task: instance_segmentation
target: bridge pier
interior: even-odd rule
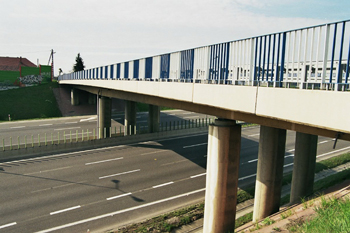
[[[111,105],[112,103],[111,98],[98,95],[98,137],[99,139],[110,136],[111,118],[111,111],[112,107]]]
[[[160,107],[155,105],[149,105],[149,109],[148,124],[149,133],[159,132],[160,114]]]
[[[253,218],[253,222],[260,220],[274,213],[279,211],[283,173],[283,168],[285,152],[286,130],[282,129],[273,128],[265,126],[260,126],[260,133],[258,159],[255,194]]]
[[[125,120],[124,127],[125,125],[124,134],[126,136],[135,134],[136,118],[136,102],[132,101],[125,101]]]
[[[241,125],[236,125],[234,121],[231,120],[217,119],[214,123],[209,126],[208,145],[207,170],[206,186],[205,203],[204,222],[203,232],[208,233],[218,233],[232,231],[234,230],[237,198],[238,176],[241,141]]]
[[[79,94],[77,89],[73,88],[71,90],[71,104],[72,106],[76,106],[79,105]]]
[[[311,195],[313,191],[314,178],[315,170],[316,157],[317,153],[317,146],[318,136],[297,132],[296,135],[294,161],[292,180],[291,189],[290,202],[293,204],[300,202],[301,198]]]

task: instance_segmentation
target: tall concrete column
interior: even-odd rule
[[[72,106],[76,106],[79,105],[79,94],[77,89],[73,88],[71,90],[71,104]]]
[[[294,161],[292,181],[291,190],[290,201],[292,204],[300,202],[301,198],[311,195],[313,192],[313,188],[315,171],[315,167],[317,151],[317,146],[318,136],[297,132],[296,137],[295,146]]]
[[[279,211],[283,172],[283,168],[285,152],[286,130],[262,126],[260,128],[260,133],[258,157],[257,173],[256,182],[253,218],[253,221],[258,221],[274,213]]]
[[[155,105],[149,105],[149,109],[148,124],[148,128],[150,133],[158,132],[159,131],[160,115],[160,107]]]
[[[205,202],[204,223],[203,232],[208,233],[219,233],[231,231],[234,231],[235,225],[236,206],[237,200],[238,176],[240,154],[241,142],[241,125],[236,125],[235,121],[229,120],[219,119],[209,126],[208,147],[207,168],[206,187]]]
[[[111,118],[111,102],[112,104],[111,98],[102,96],[98,96],[98,136],[100,139],[106,137],[104,136],[108,137],[110,136]]]
[[[125,122],[124,124],[125,128],[124,135],[131,135],[135,134],[136,119],[136,102],[132,101],[125,101]]]

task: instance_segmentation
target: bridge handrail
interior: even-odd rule
[[[286,87],[306,89],[325,89],[341,91],[347,91],[349,87],[350,33],[350,19],[326,24],[238,40],[205,46],[123,62],[72,73],[60,75],[58,80],[112,80],[167,81],[241,85],[258,85],[276,87]]]

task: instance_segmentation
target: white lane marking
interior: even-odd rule
[[[294,154],[289,155],[285,156],[285,158],[292,157],[294,157]]]
[[[249,135],[247,136],[250,137],[259,136],[261,134],[259,133],[255,134]]]
[[[184,119],[197,118],[199,118],[199,116],[193,116],[189,117],[184,117]]]
[[[38,233],[46,233],[55,231],[70,227],[89,222],[109,217],[117,215],[135,210],[158,204],[173,200],[195,194],[201,192],[205,191],[205,187],[201,189],[186,193],[171,197],[163,199],[149,203],[137,206],[131,207],[126,209],[113,212],[105,214],[90,218],[78,221],[63,225],[52,228],[37,232]]]
[[[96,119],[98,117],[94,116],[96,117],[92,117],[85,119],[81,119],[80,122],[88,121]]]
[[[157,188],[165,186],[170,185],[174,183],[173,181],[166,183],[154,186],[151,188]]]
[[[80,127],[72,127],[70,128],[66,128],[54,129],[54,131],[60,131],[64,130],[77,129],[82,128]]]
[[[292,166],[294,164],[292,163],[288,164],[287,164],[282,167],[285,167]]]
[[[321,144],[329,142],[328,140],[324,140],[326,141],[322,141],[317,144]]]
[[[190,176],[190,178],[194,178],[206,175],[206,173],[201,173],[203,174],[193,175],[195,176]]]
[[[316,157],[321,157],[334,153],[345,150],[350,149],[350,145],[349,147],[344,148],[333,151],[319,155]]]
[[[120,173],[116,174],[109,175],[107,176],[99,177],[99,179],[101,179],[117,176],[131,173],[138,172],[141,170],[139,169],[136,170],[134,170]]]
[[[67,169],[71,168],[71,166],[67,166],[67,167],[58,168],[54,169],[41,171],[37,172],[23,174],[26,175],[30,175],[43,173],[55,171]]]
[[[250,163],[258,161],[258,159],[256,159],[248,161],[248,163]]]
[[[18,223],[14,222],[12,223],[11,223],[0,226],[0,230],[1,229],[8,227],[13,226],[17,224]]]
[[[77,122],[65,122],[65,124],[75,124],[79,122]]]
[[[24,128],[27,126],[18,126],[14,127],[10,127],[11,129],[15,129]]]
[[[295,150],[296,149],[291,149],[286,152],[294,152]]]
[[[80,208],[82,207],[79,205],[77,206],[76,206],[65,209],[53,212],[50,213],[50,215],[53,215],[69,211]]]
[[[105,199],[107,200],[111,200],[119,198],[126,196],[128,196],[132,194],[130,191],[129,193],[127,193],[120,195],[108,198]]]
[[[43,125],[39,125],[39,127],[48,126],[52,126],[54,124],[41,124]]]
[[[40,160],[46,158],[54,158],[59,157],[76,154],[92,152],[98,151],[102,151],[105,150],[118,148],[128,146],[126,145],[120,145],[116,146],[106,147],[101,148],[85,150],[81,151],[66,153],[59,154],[47,156],[33,158],[27,159],[18,160],[7,162],[0,163],[1,164],[7,164],[18,163],[27,161],[31,161]],[[130,145],[132,145],[131,143]]]
[[[207,145],[207,143],[201,143],[199,144],[198,144],[186,146],[182,147],[184,148],[197,147],[195,146]]]
[[[250,178],[256,176],[256,174],[253,174],[251,175],[239,178],[238,180],[242,180]]]
[[[85,165],[89,165],[102,163],[107,162],[119,160],[123,159],[124,158],[123,157],[112,159],[111,159],[99,161],[87,163],[85,163]]]
[[[160,153],[168,150],[159,150],[157,151],[149,152],[141,154],[139,155],[146,155]]]

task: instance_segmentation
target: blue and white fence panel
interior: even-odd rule
[[[172,81],[242,85],[260,85],[278,87],[287,87],[310,88],[345,90],[349,90],[350,30],[350,20],[282,32],[254,37],[246,39],[217,44],[144,58],[96,68],[81,72],[61,75],[59,80],[74,79],[85,79],[96,80],[113,79],[136,80]]]

